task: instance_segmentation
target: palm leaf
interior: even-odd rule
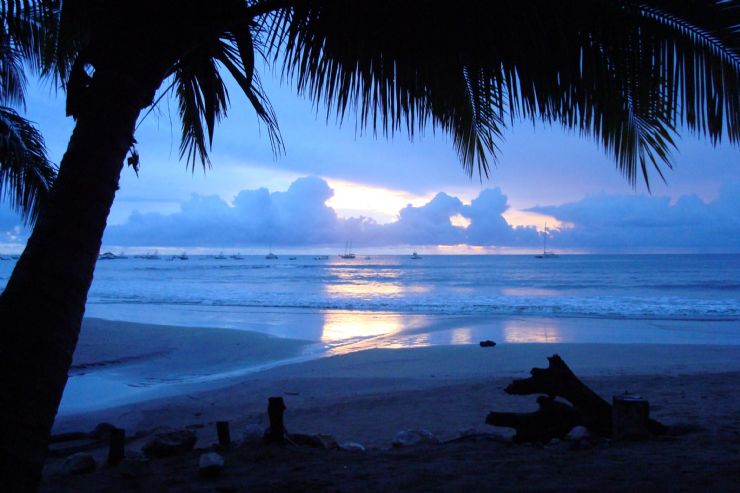
[[[180,152],[190,167],[194,168],[195,163],[198,159],[204,167],[211,165],[208,155],[213,139],[215,126],[226,114],[229,104],[229,96],[220,72],[221,66],[233,77],[252,105],[259,119],[266,124],[270,141],[275,152],[281,152],[282,143],[276,118],[273,110],[262,90],[259,79],[254,70],[254,54],[255,50],[249,29],[243,28],[234,32],[226,32],[199,43],[181,57],[173,68],[174,88],[177,97],[180,116],[182,123],[182,135]]]
[[[10,108],[0,106],[0,199],[7,201],[20,212],[25,222],[30,223],[34,222],[45,200],[56,173],[54,166],[48,161],[42,137],[34,127]]]
[[[738,47],[738,9],[735,1],[693,0],[688,2],[580,0],[553,2],[549,0],[428,2],[422,0],[357,2],[337,0],[297,0],[271,17],[267,39],[273,58],[283,64],[285,78],[294,81],[299,92],[327,108],[341,122],[348,110],[355,110],[357,127],[391,135],[403,128],[412,136],[430,125],[450,133],[460,158],[467,171],[487,174],[490,157],[496,158],[496,142],[506,121],[526,120],[561,125],[598,140],[633,186],[640,174],[649,186],[649,170],[670,166],[676,130],[682,126],[707,135],[717,144],[725,134],[733,144],[740,141],[740,105]]]

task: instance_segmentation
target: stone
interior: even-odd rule
[[[496,343],[494,341],[488,340],[484,340],[479,343],[481,347],[492,347],[496,346]]]
[[[62,469],[65,474],[72,475],[85,474],[93,471],[96,467],[96,461],[90,454],[82,452],[78,452],[67,457],[63,464]]]
[[[116,427],[108,422],[102,422],[95,426],[95,428],[87,435],[91,438],[102,441],[108,441],[113,431]]]
[[[568,433],[564,439],[576,442],[589,438],[591,434],[588,429],[583,426],[574,426]]]
[[[242,443],[247,444],[253,444],[262,443],[263,439],[264,439],[265,431],[263,427],[257,424],[248,424],[244,429],[242,436]]]
[[[392,443],[394,447],[405,447],[423,444],[438,444],[439,440],[430,431],[422,429],[423,430],[405,430],[398,433]]]
[[[216,477],[220,475],[224,465],[224,458],[216,452],[210,452],[201,455],[199,459],[199,475],[203,477]]]
[[[312,435],[302,434],[289,434],[288,439],[295,444],[308,446],[330,450],[334,450],[339,448],[339,445],[336,439],[332,435],[317,434]]]
[[[470,428],[459,429],[457,432],[457,437],[468,437],[478,435],[479,433],[477,429],[473,427],[468,427]]]
[[[366,450],[362,444],[355,442],[349,441],[345,441],[347,442],[343,442],[338,446],[341,450],[353,452],[365,452]]]
[[[149,459],[142,453],[130,451],[126,451],[123,461],[119,464],[118,469],[123,476],[134,478],[148,476],[151,472]]]
[[[178,455],[192,450],[197,440],[196,435],[191,431],[186,429],[182,429],[157,434],[142,447],[142,451],[149,457],[165,457]]]

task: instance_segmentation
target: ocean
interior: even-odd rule
[[[512,342],[542,341],[539,335],[511,337],[501,332],[515,320],[519,327],[549,325],[553,332],[573,325],[564,320],[592,319],[588,329],[579,329],[555,339],[566,342],[740,343],[740,255],[571,255],[542,259],[527,255],[430,255],[416,260],[406,256],[359,256],[353,259],[280,256],[272,261],[262,256],[227,257],[195,256],[182,260],[168,256],[153,260],[132,257],[98,261],[85,316],[132,322],[254,330],[282,337],[325,341],[333,345],[344,345],[368,339],[384,339],[380,345],[414,345],[413,338],[401,343],[398,334],[465,327],[484,338],[487,326],[494,328],[493,335]],[[0,261],[0,284],[8,278],[14,261]],[[443,339],[434,343],[459,342],[459,333],[456,340]],[[678,329],[666,333],[665,322]],[[321,315],[304,319],[303,314]],[[396,333],[395,339],[383,338]]]
[[[227,257],[191,256],[186,261],[164,255],[154,260],[133,257],[98,261],[85,316],[114,320],[156,324],[253,330],[283,337],[322,341],[329,348],[351,350],[367,347],[475,342],[475,338],[496,337],[505,342],[618,342],[693,343],[740,344],[740,255],[571,255],[542,259],[527,255],[431,255],[416,259],[406,256],[359,256],[353,259],[280,256],[272,261],[262,256]],[[14,261],[0,260],[0,284],[8,278]]]
[[[209,312],[218,308],[259,308],[321,310],[357,310],[377,312],[498,315],[681,320],[740,320],[740,255],[576,255],[539,259],[532,256],[469,255],[465,256],[427,256],[414,260],[407,256],[376,256],[347,259],[314,260],[312,256],[280,257],[273,261],[256,255],[239,259],[192,256],[187,261],[174,259],[147,260],[135,258],[99,261],[88,303],[89,315],[110,318],[146,306],[167,307],[163,323],[199,325],[197,311],[188,310],[186,320],[179,317],[177,307],[202,307]]]

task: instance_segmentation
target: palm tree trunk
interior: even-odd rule
[[[142,108],[149,104],[158,84],[146,84],[137,78],[108,69],[96,72],[89,87],[84,92],[84,103],[77,117],[77,122],[48,201],[0,299],[0,478],[4,491],[33,491],[38,487],[49,435],[67,379],[106,222],[113,201],[124,159],[132,142],[135,123]]]

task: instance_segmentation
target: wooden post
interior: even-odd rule
[[[648,401],[638,396],[626,395],[613,396],[612,417],[612,437],[617,440],[622,439],[640,439],[649,437],[649,405]]]
[[[219,444],[225,447],[230,445],[231,441],[230,435],[229,424],[227,421],[217,421],[216,424],[217,431]]]
[[[116,466],[124,459],[125,430],[120,428],[113,428],[111,431],[109,443],[108,464],[110,466]]]
[[[282,397],[270,397],[268,400],[268,414],[270,425],[266,438],[267,443],[283,443],[285,438],[285,430],[283,416],[286,407]]]

